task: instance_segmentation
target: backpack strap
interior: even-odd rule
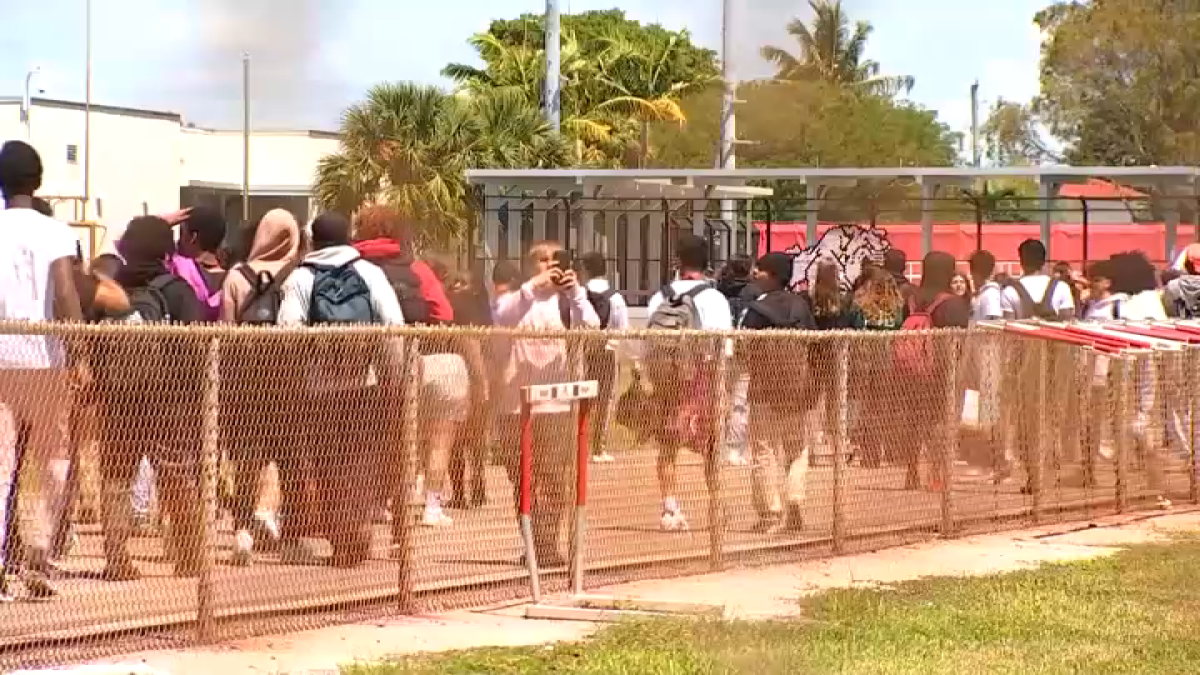
[[[1036,305],[1029,293],[1027,288],[1017,279],[1013,279],[1006,284],[1007,287],[1013,289],[1018,296],[1021,307],[1021,314],[1025,315],[1017,318],[1030,318],[1034,313]]]
[[[949,293],[939,293],[929,304],[926,308],[925,312],[930,316],[945,302],[955,297]]]
[[[677,293],[670,282],[661,288],[659,292],[662,298],[663,302],[675,302]]]
[[[1045,292],[1038,306],[1044,317],[1058,314],[1053,306],[1053,297],[1060,280],[1051,276]]]

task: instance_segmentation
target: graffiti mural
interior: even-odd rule
[[[793,256],[793,290],[804,290],[815,282],[819,261],[828,259],[838,266],[841,287],[848,292],[860,273],[864,262],[868,260],[879,260],[890,247],[886,231],[877,227],[844,224],[826,230],[814,245],[804,248],[794,246],[782,252]]]

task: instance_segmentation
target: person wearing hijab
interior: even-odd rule
[[[251,276],[257,278],[264,272],[279,282],[299,261],[301,239],[299,226],[294,216],[284,209],[273,209],[263,216],[256,229],[245,261],[232,268],[225,278],[222,288],[222,301],[219,318],[223,322],[237,322],[247,303],[253,299],[255,290],[250,280]]]
[[[305,478],[302,455],[297,449],[305,446],[302,439],[291,434],[300,413],[287,393],[302,385],[292,369],[285,367],[264,367],[264,357],[282,365],[291,361],[278,354],[263,354],[258,344],[244,342],[225,345],[222,351],[222,382],[229,405],[222,405],[224,446],[233,468],[232,494],[228,501],[236,532],[232,562],[237,566],[251,563],[255,548],[272,548],[282,540],[287,558],[312,558],[303,542],[307,520],[302,513]],[[301,232],[294,215],[283,209],[274,209],[265,214],[256,227],[245,261],[233,267],[224,279],[219,317],[222,322],[241,322],[250,303],[271,288],[280,289],[287,275],[297,266],[301,253]],[[258,510],[267,466],[273,462],[277,468],[279,500],[277,514]],[[253,392],[280,392],[279,396],[255,398]]]

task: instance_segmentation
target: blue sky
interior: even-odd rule
[[[486,28],[489,19],[543,11],[542,0],[94,0],[94,102],[177,111],[201,126],[234,127],[240,125],[240,53],[247,49],[253,54],[252,104],[256,128],[335,128],[340,110],[374,82],[405,79],[444,84],[438,73],[446,62],[474,60],[465,38]],[[965,129],[969,121],[969,85],[978,77],[984,109],[996,97],[1024,101],[1036,94],[1039,39],[1031,18],[1051,0],[844,0],[851,17],[869,21],[876,27],[867,55],[881,62],[886,73],[914,75],[917,83],[911,98],[935,110],[954,128]],[[28,68],[37,63],[44,71],[38,82],[48,97],[83,100],[85,79],[84,0],[0,0],[4,39],[0,43],[0,95],[20,95]],[[690,30],[699,42],[717,49],[720,44],[720,0],[560,0],[565,11],[623,7],[632,18]],[[783,28],[791,17],[809,15],[806,0],[741,0],[734,65],[740,77],[749,78],[770,73],[756,52],[761,44],[791,45]]]

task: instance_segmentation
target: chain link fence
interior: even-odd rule
[[[553,333],[474,329],[258,329],[218,327],[0,325],[0,402],[0,451],[10,525],[5,569],[13,601],[0,604],[0,667],[98,657],[129,646],[119,636],[167,635],[172,644],[215,641],[254,632],[287,630],[369,614],[411,613],[526,598],[530,588],[517,521],[521,431],[529,432],[533,537],[547,593],[565,590],[579,471],[583,470],[589,527],[582,552],[585,587],[826,555],[920,539],[1090,518],[1196,499],[1194,389],[1200,366],[1195,348],[1114,356],[1076,345],[983,328],[930,332]],[[520,386],[593,379],[602,385],[582,426],[572,406],[535,405],[528,426],[519,417]],[[61,347],[91,367],[87,371],[14,369],[27,354]],[[588,438],[591,461],[578,462],[576,438]],[[38,598],[43,574],[58,595]]]

